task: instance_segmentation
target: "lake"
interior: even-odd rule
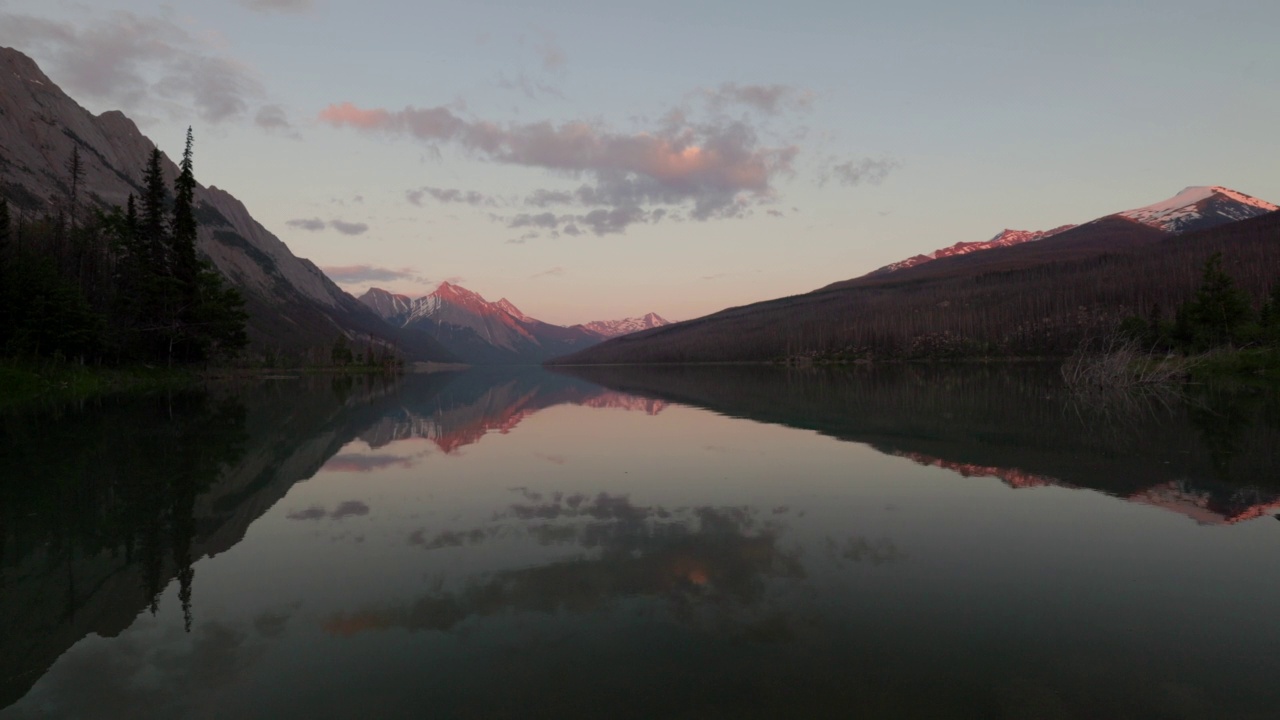
[[[1273,718],[1280,711],[1280,398],[1265,389],[1081,401],[1065,394],[1051,367],[979,366],[830,369],[708,367],[476,370],[390,379],[318,376],[255,381],[169,396],[106,399],[77,407],[0,418],[0,718],[193,718],[504,717]]]

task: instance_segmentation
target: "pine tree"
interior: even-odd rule
[[[184,299],[189,307],[194,305],[197,286],[196,279],[199,269],[196,251],[197,223],[194,213],[194,192],[196,184],[193,173],[193,136],[190,126],[187,131],[184,153],[180,165],[180,172],[174,183],[174,195],[172,229],[170,236],[172,274],[184,291]]]
[[[85,172],[84,166],[79,151],[79,146],[75,144],[71,155],[65,166],[68,173],[68,210],[72,230],[78,227],[80,189],[83,183]]]
[[[1234,285],[1234,280],[1222,268],[1222,252],[1215,252],[1205,263],[1202,273],[1202,283],[1194,298],[1178,309],[1178,334],[1183,341],[1199,349],[1205,349],[1231,343],[1236,339],[1239,329],[1250,320],[1251,309],[1248,297]]]

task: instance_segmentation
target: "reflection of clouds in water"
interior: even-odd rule
[[[424,452],[406,456],[383,454],[366,455],[357,453],[347,453],[336,455],[326,462],[320,470],[331,472],[366,473],[393,468],[409,469],[415,466],[420,458],[429,453]]]
[[[360,500],[349,500],[341,503],[331,512],[326,511],[322,506],[312,506],[300,511],[291,512],[286,515],[287,519],[306,521],[328,518],[332,520],[339,520],[348,517],[369,515],[370,510],[369,506]]]
[[[496,573],[469,581],[455,592],[435,591],[407,605],[336,614],[323,623],[326,633],[345,637],[378,629],[448,630],[470,617],[487,617],[509,612],[580,613],[606,610],[624,598],[643,597],[662,600],[674,619],[692,623],[719,622],[736,614],[740,623],[755,623],[757,613],[777,613],[766,608],[770,579],[805,577],[797,554],[778,548],[776,525],[759,522],[752,510],[737,507],[676,509],[633,505],[627,496],[554,493],[548,496],[522,488],[514,488],[526,501],[493,516],[495,522],[508,523],[462,531],[444,531],[430,537],[422,528],[409,535],[408,543],[430,549],[472,546],[517,531],[543,545],[571,544],[600,551],[598,557],[573,559]]]
[[[908,559],[907,554],[898,549],[894,542],[890,538],[884,537],[872,540],[861,536],[856,536],[846,539],[843,544],[838,544],[835,540],[828,538],[826,542],[826,549],[830,556],[857,563],[867,562],[875,566],[895,563]]]
[[[218,699],[226,697],[230,689],[251,674],[258,659],[264,654],[265,646],[244,627],[209,621],[198,626],[190,635],[162,631],[160,642],[134,632],[114,639],[96,639],[82,643],[64,656],[21,702],[7,710],[16,718],[58,717],[115,718],[162,717],[191,717],[210,712]],[[292,609],[266,612],[253,622],[259,638],[276,638],[282,633]]]

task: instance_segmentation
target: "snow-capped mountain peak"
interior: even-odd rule
[[[1195,186],[1186,188],[1169,199],[1143,207],[1116,213],[1121,216],[1168,232],[1179,233],[1211,227],[1225,223],[1242,220],[1275,211],[1280,208],[1273,204],[1222,186]]]
[[[650,312],[642,317],[608,321],[593,321],[579,326],[607,338],[617,337],[639,331],[671,324],[670,322],[655,313]]]

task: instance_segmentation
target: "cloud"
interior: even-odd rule
[[[288,513],[286,517],[291,520],[316,520],[321,519],[327,516],[327,512],[323,507],[317,506],[313,506],[304,510]]]
[[[769,209],[766,211],[768,215],[776,217],[785,217],[784,212],[774,209]]]
[[[777,175],[790,173],[798,147],[764,147],[751,127],[739,121],[697,125],[675,115],[656,130],[624,134],[587,122],[511,124],[463,118],[446,106],[391,111],[383,108],[364,109],[346,102],[328,106],[318,117],[331,126],[369,132],[409,136],[428,143],[448,143],[492,162],[537,168],[589,180],[569,196],[562,191],[535,192],[526,203],[545,206],[567,198],[580,205],[600,207],[603,211],[569,218],[595,232],[615,232],[629,223],[650,219],[643,206],[693,204],[689,216],[697,220],[742,216],[747,203],[773,197],[772,180]],[[545,217],[525,214],[505,220],[512,227],[534,226],[553,227]]]
[[[563,276],[566,272],[564,268],[559,266],[557,266],[547,270],[531,275],[531,279],[541,278],[542,277],[556,277]]]
[[[369,515],[370,510],[369,506],[361,501],[353,500],[343,501],[329,516],[331,519],[338,520],[348,517]]]
[[[423,205],[424,196],[429,196],[442,203],[462,203],[474,206],[496,206],[497,202],[494,198],[474,190],[467,191],[449,188],[423,187],[417,189],[406,191],[405,196],[410,203],[419,206]]]
[[[358,222],[355,223],[343,221],[338,219],[334,219],[329,222],[329,227],[345,235],[353,236],[360,235],[368,231],[369,227],[367,224]]]
[[[901,167],[901,163],[894,159],[885,158],[881,159],[866,158],[859,160],[851,160],[831,166],[820,180],[821,185],[833,179],[843,185],[850,186],[857,186],[864,182],[874,185],[878,185],[884,181],[890,173]]]
[[[256,125],[265,130],[271,131],[291,129],[292,125],[288,120],[284,109],[279,105],[263,105],[256,115],[254,121]]]
[[[811,108],[813,101],[813,92],[781,84],[762,85],[758,84],[740,85],[736,83],[724,83],[717,88],[703,91],[704,98],[713,109],[720,110],[732,105],[742,105],[770,115],[779,113],[785,110],[794,110],[803,111]]]
[[[75,96],[103,100],[132,114],[163,113],[176,118],[188,117],[192,111],[207,123],[218,123],[246,115],[251,101],[265,96],[264,90],[251,68],[219,53],[166,14],[155,17],[143,17],[123,10],[105,14],[83,13],[78,21],[54,21],[21,14],[0,12],[0,43],[21,47],[45,61],[60,84]]]
[[[310,11],[314,6],[314,0],[236,0],[238,4],[253,11],[267,13],[273,12],[288,13],[304,13]]]
[[[522,73],[513,78],[509,78],[504,74],[499,74],[497,82],[498,87],[507,90],[518,90],[531,100],[535,100],[547,96],[559,99],[566,99],[565,94],[557,88],[549,84],[529,78],[526,74]]]
[[[320,268],[322,272],[336,283],[346,285],[355,285],[374,282],[409,281],[418,284],[431,284],[428,280],[419,276],[416,271],[409,268],[394,269],[378,267],[369,265],[349,265],[345,266],[324,266]]]
[[[327,224],[326,222],[318,218],[311,218],[307,219],[292,219],[285,222],[287,226],[293,227],[313,232],[324,230]]]
[[[542,41],[536,45],[535,49],[539,56],[544,70],[548,72],[560,72],[564,70],[567,60],[565,53],[558,43],[554,35],[550,33],[544,33]]]

